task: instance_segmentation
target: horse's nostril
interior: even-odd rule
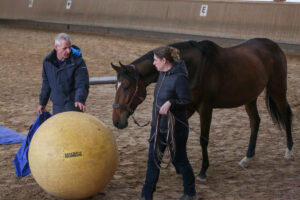
[[[127,127],[128,126],[128,122],[127,121],[124,123],[120,123],[120,122],[116,120],[117,121],[113,121],[114,126],[119,129],[122,129]]]
[[[118,121],[113,121],[114,126],[118,128],[120,127],[118,127],[119,125]]]

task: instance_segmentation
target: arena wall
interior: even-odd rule
[[[132,32],[138,31],[166,33],[204,36],[220,38],[248,39],[255,37],[266,37],[282,43],[293,44],[300,44],[300,3],[276,2],[252,2],[192,0],[161,0],[163,1],[154,0],[72,0],[70,9],[66,9],[67,0],[34,0],[31,9],[29,6],[29,0],[0,0],[0,20],[24,21],[24,20],[39,24],[43,23],[54,24],[58,26],[76,29],[81,26],[91,30],[101,26],[105,31],[114,29]],[[202,5],[207,5],[207,16],[200,16],[200,12]]]

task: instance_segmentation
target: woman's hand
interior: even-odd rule
[[[164,103],[161,107],[159,111],[159,114],[164,115],[166,115],[168,112],[171,106],[171,105],[170,101],[168,101]]]

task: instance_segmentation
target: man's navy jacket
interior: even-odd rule
[[[43,70],[42,74],[43,82],[39,100],[41,105],[45,106],[50,98],[54,105],[62,106],[69,102],[80,102],[84,104],[87,98],[89,90],[89,78],[87,68],[85,63],[81,55],[81,52],[79,48],[75,46],[71,46],[71,52],[69,58],[64,61],[60,66],[57,59],[55,48],[44,60],[43,63]]]

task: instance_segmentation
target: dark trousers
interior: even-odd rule
[[[67,102],[66,104],[62,105],[57,105],[53,104],[53,115],[63,112],[70,111],[77,111],[81,112],[81,110],[77,107],[75,107],[74,102]]]
[[[184,189],[184,193],[190,196],[194,196],[196,194],[195,187],[195,177],[191,166],[187,157],[186,146],[187,141],[188,137],[188,128],[184,127],[179,130],[176,130],[175,135],[176,147],[175,156],[173,160],[173,163],[176,169],[182,176]],[[148,157],[147,171],[146,176],[145,183],[143,187],[141,196],[147,199],[153,199],[153,193],[156,189],[156,184],[159,177],[160,169],[156,166],[154,156],[157,161],[157,156],[154,152],[154,141],[150,142]],[[166,133],[160,133],[159,136],[162,141],[166,142]],[[164,152],[166,146],[160,143],[159,148],[161,152]],[[151,127],[151,137],[155,131],[155,127]]]

